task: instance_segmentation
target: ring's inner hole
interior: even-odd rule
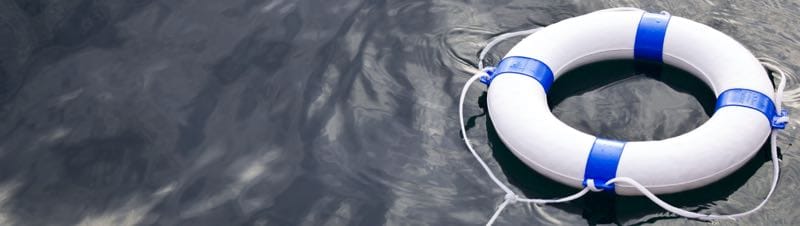
[[[700,126],[713,114],[716,98],[712,90],[701,80],[686,71],[668,65],[626,60],[616,60],[612,61],[603,61],[582,66],[568,72],[556,80],[548,94],[548,104],[554,115],[570,126],[583,132],[604,138],[628,141],[660,140],[684,134]]]

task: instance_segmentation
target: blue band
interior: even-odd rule
[[[725,90],[720,95],[717,99],[715,111],[717,111],[723,107],[734,106],[744,107],[756,110],[762,113],[770,123],[773,128],[785,128],[785,122],[775,122],[777,117],[785,116],[787,112],[777,112],[775,104],[770,97],[757,91],[746,89],[737,88]]]
[[[587,186],[587,180],[591,179],[594,180],[595,187],[608,192],[614,192],[614,184],[604,185],[607,181],[616,177],[616,173],[620,157],[623,151],[626,142],[624,142],[599,138],[596,138],[589,155],[585,169],[583,184],[584,187]]]
[[[486,84],[490,84],[493,79],[498,76],[505,73],[512,73],[519,74],[531,77],[537,80],[542,86],[545,92],[547,92],[551,86],[554,80],[553,74],[550,68],[544,63],[538,60],[532,58],[516,56],[512,56],[503,59],[498,65],[490,76],[489,78],[483,79],[480,81]]]
[[[634,59],[662,62],[663,48],[664,41],[667,27],[670,19],[669,15],[650,13],[643,13],[638,26],[635,39],[634,50]]]

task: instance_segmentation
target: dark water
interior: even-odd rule
[[[800,5],[794,1],[712,1],[674,4],[651,1],[534,2],[530,1],[351,1],[187,0],[165,1],[117,0],[89,1],[0,0],[0,225],[479,225],[485,223],[503,195],[482,171],[460,140],[457,118],[457,98],[481,48],[494,35],[548,24],[607,7],[633,6],[652,11],[665,11],[705,23],[734,37],[758,55],[782,61],[787,71],[798,71],[800,59]],[[630,62],[607,62],[582,68],[555,84],[551,98],[554,113],[569,124],[589,133],[630,140],[659,139],[679,135],[696,127],[707,119],[715,96],[697,80],[677,70],[637,66]],[[542,206],[515,204],[504,212],[497,224],[508,225],[657,224],[661,225],[708,224],[672,216],[641,197],[617,197],[595,194],[570,203]],[[514,188],[536,198],[558,197],[576,192],[530,171],[502,145],[487,120],[483,88],[475,84],[468,98],[467,113],[471,120],[469,133],[483,157]],[[762,153],[733,175],[709,187],[664,197],[668,201],[689,210],[711,213],[735,213],[754,207],[768,191],[771,165],[765,146]],[[796,118],[779,137],[784,169],[777,192],[765,209],[740,221],[719,224],[791,225],[800,223],[800,168]],[[793,72],[789,79],[786,106],[797,113],[800,109],[798,79]],[[493,62],[514,44],[513,39],[490,54]]]

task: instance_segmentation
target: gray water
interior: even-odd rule
[[[545,25],[603,8],[633,5],[654,12],[663,10],[710,25],[740,41],[756,55],[780,60],[788,72],[800,71],[800,5],[795,1],[699,1],[676,3],[657,1],[498,1],[375,1],[183,0],[163,1],[119,0],[91,1],[0,0],[0,225],[479,225],[486,222],[504,194],[491,182],[460,140],[456,105],[460,88],[473,70],[479,50],[492,36]],[[549,98],[554,113],[565,122],[588,133],[626,140],[661,139],[679,135],[699,126],[713,113],[714,96],[698,79],[671,68],[645,67],[625,61],[600,63],[581,68],[556,83]],[[659,225],[710,224],[673,216],[643,198],[594,194],[569,203],[542,206],[514,204],[501,215],[497,225],[590,224]],[[468,133],[482,156],[504,181],[531,198],[559,197],[577,191],[536,174],[512,155],[498,139],[486,114],[484,88],[475,84],[467,99]],[[771,165],[766,145],[760,154],[733,175],[702,189],[664,196],[667,201],[689,210],[710,213],[737,213],[754,207],[768,191]],[[766,225],[800,224],[800,184],[799,148],[795,147],[800,106],[800,82],[794,72],[789,76],[786,106],[795,113],[788,129],[778,135],[784,170],[776,193],[764,210],[735,222],[725,221],[713,224]],[[517,40],[511,40],[490,53],[488,63],[495,63]]]

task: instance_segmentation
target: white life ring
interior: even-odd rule
[[[592,186],[622,195],[641,195],[638,190],[626,184],[604,184],[610,179],[616,177],[629,177],[639,182],[655,194],[674,193],[704,186],[731,174],[755,155],[770,134],[772,128],[779,128],[785,125],[773,119],[784,114],[775,110],[772,84],[761,64],[747,49],[730,37],[710,27],[681,17],[637,11],[599,11],[555,23],[524,39],[509,51],[492,74],[483,81],[489,85],[487,101],[493,124],[500,138],[513,153],[534,170],[558,182],[578,188]],[[552,114],[547,104],[546,92],[553,81],[566,72],[579,66],[594,62],[615,59],[637,59],[661,62],[680,68],[697,76],[711,88],[718,97],[717,109],[711,118],[701,126],[685,134],[664,140],[623,142],[603,139],[579,131],[563,123]]]

